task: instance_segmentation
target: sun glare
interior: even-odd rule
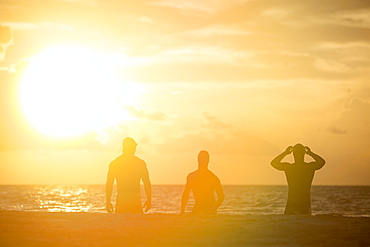
[[[123,106],[126,105],[135,106],[137,97],[141,87],[137,84],[121,81],[114,73],[115,62],[113,58],[81,47],[73,47],[61,46],[52,48],[31,59],[30,64],[23,78],[20,91],[21,104],[24,114],[33,126],[44,134],[55,137],[72,137],[90,131],[98,131],[115,124],[129,117]]]

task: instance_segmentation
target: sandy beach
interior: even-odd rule
[[[268,215],[256,215],[236,216],[228,215],[204,216],[165,214],[127,215],[96,213],[57,213],[35,212],[3,211],[0,214],[1,229],[0,234],[0,246],[370,246],[370,218],[357,218],[327,215],[319,215],[310,217],[300,216]]]

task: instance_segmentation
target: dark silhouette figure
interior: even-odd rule
[[[147,200],[144,205],[146,213],[151,207],[151,184],[148,171],[144,161],[134,155],[136,150],[137,144],[132,138],[128,137],[123,140],[122,146],[123,148],[123,153],[109,164],[109,168],[106,185],[106,209],[109,213],[113,213],[113,207],[111,203],[111,197],[115,178],[117,183],[116,213],[129,213],[142,214],[143,212],[141,201],[140,184],[141,179],[143,182]]]
[[[294,147],[290,146],[282,153],[272,160],[271,165],[278,170],[285,172],[289,190],[288,194],[288,198],[284,214],[288,215],[303,214],[307,215],[311,215],[310,190],[314,175],[316,170],[321,169],[325,164],[325,160],[321,157],[311,151],[309,147],[305,147],[301,144],[296,144]],[[292,164],[286,162],[282,162],[282,158],[293,152],[294,159],[294,163]],[[306,154],[310,156],[315,160],[313,162],[307,163],[304,160],[304,155]]]
[[[185,213],[185,209],[189,199],[190,191],[192,190],[195,202],[192,212],[196,214],[216,214],[218,208],[222,203],[224,199],[224,195],[222,187],[219,178],[208,169],[209,155],[207,151],[201,151],[198,155],[198,170],[195,171],[189,174],[187,178],[187,182],[182,196],[181,209],[181,213]],[[217,194],[217,200],[216,202],[214,192],[218,193]]]

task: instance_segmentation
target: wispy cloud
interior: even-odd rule
[[[239,26],[221,25],[212,25],[214,26],[209,26],[199,29],[193,30],[186,32],[185,32],[181,35],[187,35],[199,37],[223,36],[243,36],[252,34],[252,32],[247,30],[246,29]]]
[[[166,6],[178,9],[184,11],[192,12],[195,13],[199,12],[209,14],[214,14],[221,10],[230,8],[236,5],[239,5],[243,3],[249,1],[243,0],[231,0],[227,1],[219,0],[205,0],[201,1],[193,0],[160,0],[158,1],[151,1],[150,4],[157,5]]]
[[[6,22],[5,24],[10,26],[12,29],[16,30],[20,30],[25,29],[23,30],[31,29],[29,30],[35,29],[39,29],[43,30],[50,29],[54,29],[67,30],[65,31],[71,30],[71,27],[68,25],[50,22],[42,22],[38,23],[28,22]]]
[[[130,115],[140,121],[140,120],[159,121],[164,121],[169,118],[168,117],[167,115],[161,112],[148,113],[142,109],[137,109],[136,107],[132,106],[125,106],[125,108],[129,113]]]
[[[350,68],[344,64],[339,62],[328,60],[326,59],[316,58],[314,64],[314,65],[316,68],[325,72],[332,72],[341,73],[345,73],[350,71]]]
[[[206,149],[215,154],[222,155],[229,155],[266,156],[271,155],[279,151],[279,148],[264,138],[250,133],[244,128],[234,125],[226,123],[208,112],[203,114],[205,122],[200,125],[202,128],[200,129],[195,126],[191,129],[178,133],[167,131],[166,136],[162,143],[157,144],[157,147],[160,152],[178,154],[198,151],[202,149]]]
[[[12,40],[12,38],[11,31],[9,26],[2,26],[0,23],[0,61],[2,61],[4,59],[6,51],[7,46],[9,46]]]
[[[209,150],[212,154],[225,155],[260,156],[270,156],[275,154],[280,151],[278,147],[261,137],[251,134],[245,130],[230,130],[223,133],[217,132],[210,133],[207,131],[202,131],[194,133],[190,133],[177,137],[169,138],[163,143],[158,145],[158,151],[165,153],[174,153],[178,154],[190,152],[196,152],[203,149]]]
[[[340,43],[328,42],[324,42],[317,45],[314,49],[320,54],[328,54],[331,58],[336,60],[336,62],[345,64],[348,70],[349,67],[357,72],[363,71],[370,70],[368,65],[370,62],[370,42],[350,42]]]
[[[347,133],[348,132],[344,130],[336,127],[335,126],[331,126],[327,128],[327,131],[334,134],[342,135]]]
[[[225,48],[217,46],[200,46],[189,46],[179,47],[175,49],[170,49],[156,54],[156,57],[153,57],[153,62],[163,62],[167,63],[178,62],[186,62],[192,64],[228,64],[239,65],[246,64],[249,59],[252,55],[252,53],[230,49]]]
[[[55,0],[53,1],[68,2],[77,2],[87,4],[96,5],[97,1],[98,0]]]
[[[367,9],[362,9],[352,10],[348,11],[344,10],[334,14],[333,14],[330,19],[330,16],[328,21],[333,23],[337,23],[341,25],[352,27],[369,28],[370,28],[370,8]]]
[[[203,128],[210,129],[227,129],[231,127],[232,126],[221,121],[215,116],[214,116],[207,112],[206,113],[205,111],[204,116],[206,120],[206,123],[202,125]]]

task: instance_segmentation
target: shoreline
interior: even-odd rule
[[[190,214],[181,215],[175,214],[147,214],[141,215],[127,214],[51,212],[7,211],[0,211],[0,246],[120,246],[124,245],[135,246],[192,246],[196,245],[211,246],[370,246],[370,217],[351,217],[331,215],[299,216],[271,215],[227,215],[221,214],[213,216],[198,216]]]
[[[370,215],[353,215],[349,214],[331,213],[313,213],[309,216],[305,215],[284,215],[283,211],[282,209],[282,213],[277,214],[277,213],[262,214],[248,213],[227,213],[218,211],[216,217],[223,216],[237,217],[250,216],[278,216],[295,217],[293,216],[300,217],[330,217],[353,218],[369,218],[370,220]],[[61,209],[61,210],[50,211],[42,210],[16,210],[0,209],[0,214],[3,213],[19,212],[28,213],[57,213],[80,214],[102,214],[125,215],[136,215],[134,214],[123,214],[109,213],[105,210],[82,211],[70,211]],[[180,211],[173,212],[169,211],[163,212],[159,211],[151,212],[152,210],[142,215],[176,215],[181,216]],[[184,215],[191,215],[196,216],[191,213],[191,210],[188,210]],[[202,217],[202,214],[197,216]]]

